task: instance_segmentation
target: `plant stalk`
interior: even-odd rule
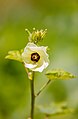
[[[31,108],[30,119],[34,119],[34,112],[35,100],[34,87],[34,72],[32,72],[32,80],[30,80],[31,93]]]

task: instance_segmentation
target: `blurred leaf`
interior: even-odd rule
[[[16,50],[14,51],[9,51],[7,56],[5,58],[7,59],[16,60],[20,62],[24,62],[22,60],[21,54],[22,52],[22,50],[20,51]]]
[[[47,115],[52,115],[50,116],[56,115],[57,117],[60,113],[60,115],[69,113],[73,113],[74,111],[74,109],[69,108],[65,102],[61,103],[53,103],[47,106],[40,106],[42,105],[38,106],[38,109],[43,113]]]
[[[65,80],[69,79],[68,80],[76,77],[72,74],[63,70],[59,69],[53,69],[55,70],[48,71],[47,70],[46,75],[49,79],[50,80],[55,80],[60,79]]]

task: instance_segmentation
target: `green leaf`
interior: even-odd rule
[[[46,75],[49,79],[50,80],[55,80],[60,79],[65,80],[69,79],[68,80],[76,77],[72,74],[66,71],[59,69],[53,69],[55,70],[48,71],[47,70]]]
[[[16,60],[20,62],[24,62],[22,60],[21,54],[22,52],[22,50],[20,51],[16,50],[14,51],[9,51],[7,56],[5,58],[7,59]]]
[[[65,102],[62,103],[53,103],[49,105],[45,106],[40,106],[42,105],[38,106],[38,109],[43,113],[50,116],[58,115],[56,116],[69,113],[73,113],[74,111],[74,109],[69,108]]]

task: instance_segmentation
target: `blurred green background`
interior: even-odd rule
[[[42,85],[47,81],[47,79],[44,74],[45,74],[46,70],[56,68],[60,68],[70,72],[76,75],[77,75],[78,69],[78,0],[0,0],[0,119],[27,119],[30,113],[30,86],[29,81],[27,77],[27,75],[22,64],[16,61],[6,60],[4,58],[9,50],[19,50],[25,47],[27,42],[28,42],[28,38],[27,40],[28,35],[25,31],[25,28],[28,28],[31,32],[33,27],[37,29],[48,29],[48,32],[45,38],[41,43],[41,45],[48,45],[50,49],[49,51],[50,57],[50,64],[48,68],[41,74],[42,73],[36,73],[35,86],[36,93]],[[36,105],[39,104],[47,105],[53,102],[56,102],[67,101],[69,106],[77,110],[75,114],[70,114],[63,116],[58,116],[60,117],[55,116],[51,118],[54,119],[78,119],[78,79],[73,79],[75,80],[65,81],[58,81],[54,82],[45,89],[37,99],[36,101]],[[44,114],[41,114],[39,110],[37,108],[35,111],[35,119],[44,119]]]

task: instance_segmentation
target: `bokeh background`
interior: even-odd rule
[[[50,64],[48,68],[42,73],[36,73],[35,86],[36,93],[42,85],[48,80],[45,76],[45,72],[49,69],[60,68],[70,72],[76,75],[78,75],[78,0],[0,0],[0,119],[24,119],[28,117],[30,113],[30,83],[27,77],[27,75],[22,64],[16,61],[6,60],[5,59],[5,55],[6,57],[8,51],[11,50],[19,50],[25,47],[25,46],[28,41],[28,35],[25,31],[25,28],[28,28],[31,32],[33,27],[37,29],[48,29],[48,32],[45,38],[41,43],[41,45],[48,45],[50,49],[49,51],[50,59]],[[58,116],[60,117],[55,116],[51,118],[54,119],[78,119],[78,87],[78,82],[77,77],[76,79],[68,81],[63,81],[57,80],[59,81],[54,82],[47,87],[36,100],[36,105],[39,104],[48,105],[53,102],[58,102],[67,101],[69,106],[76,110],[76,114],[68,114],[64,116]],[[35,111],[35,119],[44,119],[44,114],[42,114],[37,108]]]

